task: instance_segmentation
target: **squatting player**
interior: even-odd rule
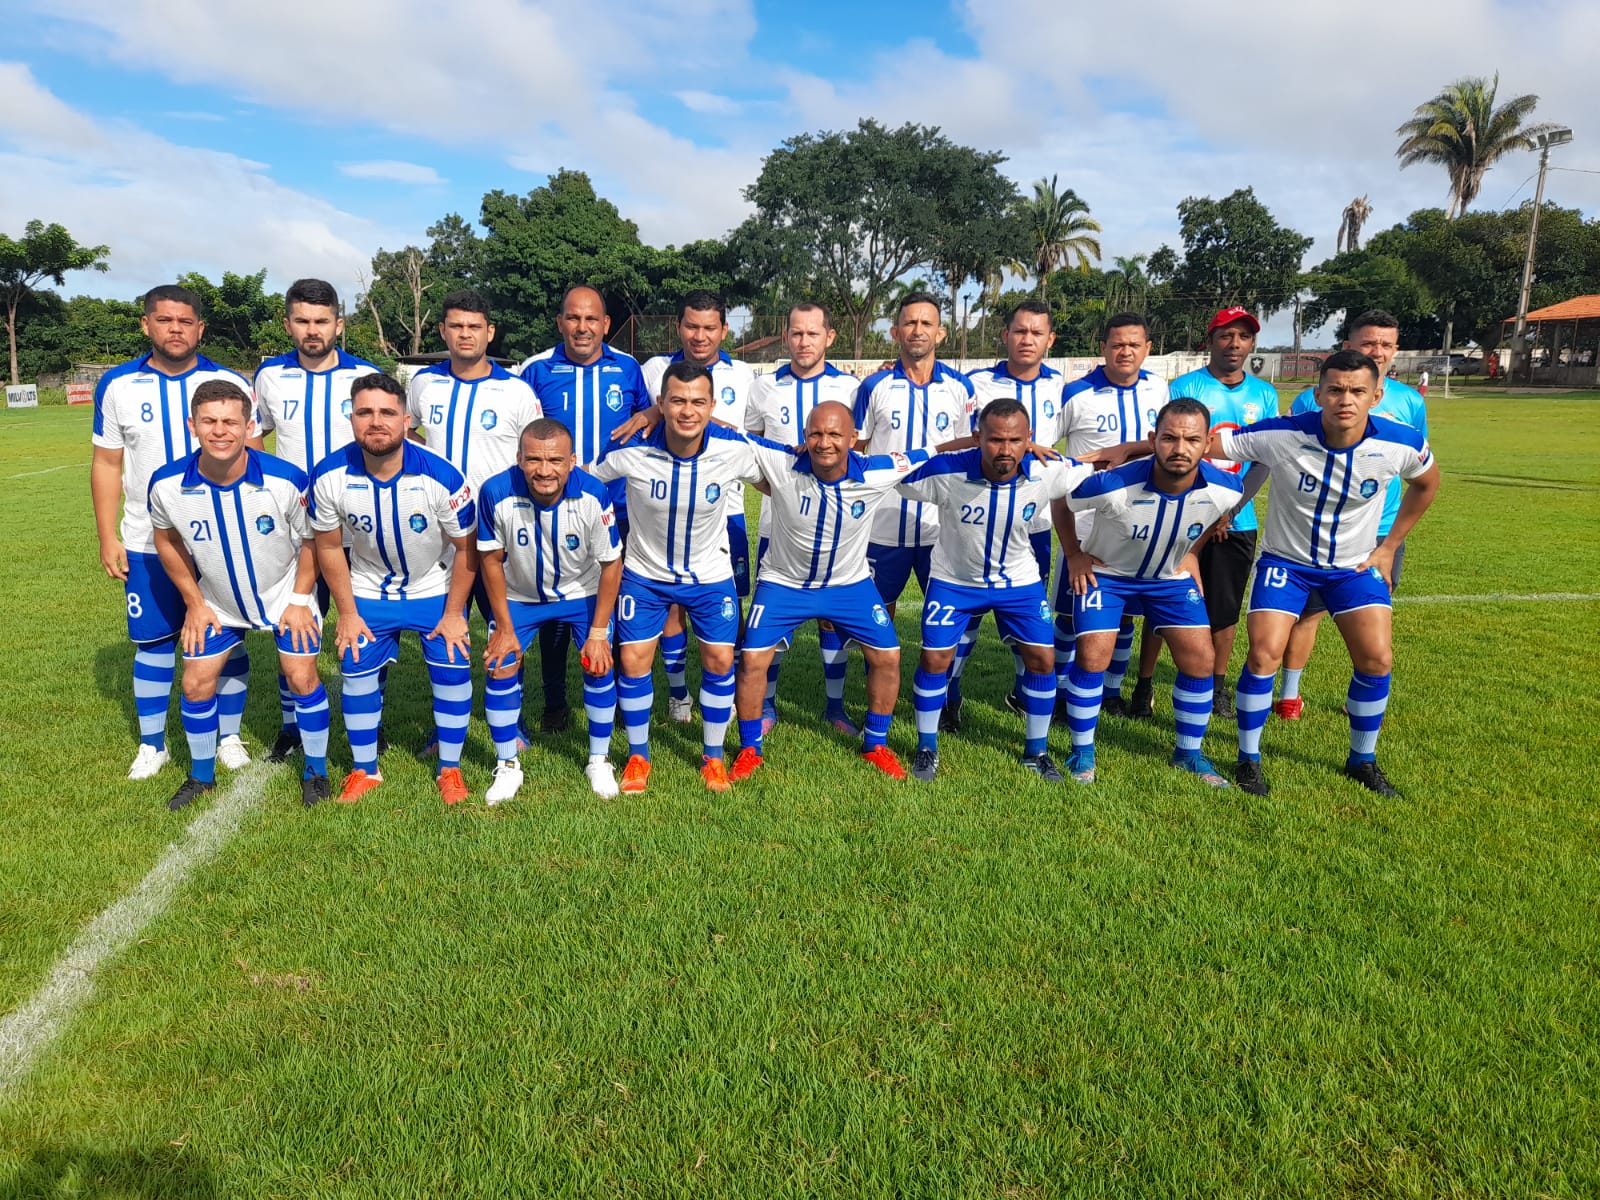
[[[275,629],[281,672],[294,695],[306,762],[302,780],[302,802],[307,808],[329,797],[326,763],[330,706],[316,666],[322,624],[312,596],[316,570],[306,509],[307,476],[291,463],[248,447],[253,430],[251,397],[235,384],[218,379],[199,384],[192,396],[190,430],[200,449],[156,471],[149,490],[149,514],[161,563],[187,606],[181,636],[184,658],[180,710],[191,757],[190,773],[168,803],[176,811],[214,788],[219,722],[217,688],[224,662],[248,629]]]
[[[352,383],[352,444],[324,459],[312,473],[309,510],[320,568],[337,607],[336,648],[341,655],[343,716],[354,765],[337,799],[351,804],[380,783],[378,736],[383,704],[379,671],[397,658],[400,634],[417,632],[430,681],[439,760],[437,786],[446,805],[464,800],[469,794],[459,768],[471,707],[470,639],[465,611],[477,573],[476,516],[472,490],[452,464],[407,439],[406,391],[386,374],[371,374]],[[350,534],[348,562],[342,530]]]
[[[492,806],[515,796],[524,779],[517,756],[523,696],[521,671],[523,652],[545,625],[554,624],[580,647],[590,750],[585,773],[596,796],[613,798],[619,789],[608,757],[617,700],[611,661],[611,619],[622,574],[622,548],[607,486],[577,467],[572,436],[563,423],[546,416],[523,430],[519,464],[487,481],[477,499],[479,568],[495,621],[484,656],[487,671],[485,708],[497,758],[496,775],[484,798]]]

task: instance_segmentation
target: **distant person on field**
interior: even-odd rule
[[[1429,373],[1425,368],[1420,374],[1417,389],[1418,394],[1425,397],[1429,386]],[[1347,340],[1346,346],[1349,348],[1349,344]]]

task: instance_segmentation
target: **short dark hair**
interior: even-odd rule
[[[1168,401],[1157,413],[1154,428],[1159,429],[1163,421],[1170,417],[1193,415],[1199,415],[1208,430],[1210,426],[1210,411],[1201,401],[1188,397],[1178,397]]]
[[[1127,327],[1138,327],[1144,330],[1147,340],[1149,339],[1149,324],[1147,319],[1144,315],[1129,311],[1124,311],[1115,314],[1106,322],[1101,339],[1102,343],[1109,341],[1114,330]]]
[[[829,309],[823,304],[812,301],[800,301],[791,305],[786,316],[786,327],[796,312],[820,312],[826,329],[831,331],[835,328]]]
[[[1398,330],[1400,324],[1397,318],[1386,310],[1370,308],[1348,322],[1346,336],[1352,336],[1358,329],[1370,327]]]
[[[201,404],[213,402],[236,401],[242,405],[248,419],[252,411],[252,403],[248,394],[236,384],[226,379],[212,379],[199,384],[191,396],[190,415],[194,416]]]
[[[605,309],[605,299],[597,287],[586,283],[577,283],[566,288],[562,295],[558,311],[564,312],[567,300],[577,291],[588,291],[593,293],[600,301],[602,309]]]
[[[181,285],[171,284],[153,287],[143,297],[143,312],[147,316],[154,312],[157,303],[163,301],[179,303],[189,306],[198,319],[204,320],[201,302],[195,292]]]
[[[1050,307],[1044,302],[1037,299],[1027,299],[1013,306],[1006,315],[1005,322],[1005,328],[1009,328],[1017,316],[1022,313],[1041,315],[1051,321],[1052,315]]]
[[[896,310],[896,320],[908,307],[919,304],[927,304],[932,306],[942,315],[942,309],[938,299],[929,293],[922,291],[916,291],[907,294],[900,300]]]
[[[979,413],[979,430],[992,418],[1002,418],[1021,414],[1025,420],[1029,418],[1028,410],[1017,398],[1001,396],[991,401]]]
[[[285,313],[296,303],[332,308],[337,315],[339,311],[339,299],[335,288],[329,283],[319,279],[308,278],[297,280],[285,291]]]
[[[678,360],[667,367],[662,379],[658,399],[664,397],[668,380],[688,383],[703,380],[709,384],[713,384],[713,378],[709,369],[686,360]]]
[[[352,399],[357,393],[368,390],[378,390],[400,400],[403,410],[406,405],[406,390],[397,380],[382,372],[373,372],[353,379],[350,386],[350,394]]]
[[[562,422],[554,417],[540,417],[529,423],[522,429],[519,439],[519,448],[522,440],[530,438],[541,441],[564,436],[571,447],[573,443],[572,431]]]
[[[1347,371],[1365,370],[1371,373],[1376,384],[1381,374],[1375,361],[1369,356],[1357,350],[1341,349],[1328,356],[1321,365],[1319,372],[1319,384],[1329,371]]]
[[[689,292],[682,297],[679,307],[679,320],[681,321],[688,311],[715,311],[725,325],[726,321],[726,304],[723,298],[715,293],[704,289],[697,289]]]
[[[486,298],[477,290],[468,288],[457,290],[446,295],[441,302],[441,320],[445,319],[451,311],[456,311],[482,315],[487,323],[492,323],[492,315]]]

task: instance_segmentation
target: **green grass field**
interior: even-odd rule
[[[292,770],[251,767],[212,799],[243,814],[237,832],[94,982],[28,1071],[0,1084],[0,1197],[575,1196],[1600,1196],[1600,926],[1597,922],[1600,601],[1519,601],[1506,596],[1593,592],[1600,555],[1600,396],[1434,402],[1432,439],[1446,477],[1440,499],[1411,541],[1396,622],[1396,691],[1379,756],[1406,798],[1382,802],[1343,780],[1345,660],[1330,627],[1306,677],[1307,720],[1266,729],[1270,800],[1213,792],[1165,767],[1172,734],[1164,690],[1155,724],[1105,720],[1097,786],[1045,787],[1018,769],[1019,719],[999,706],[1011,659],[986,639],[968,672],[968,731],[945,739],[941,780],[928,788],[883,781],[816,720],[822,680],[810,638],[790,658],[764,772],[722,799],[701,790],[695,740],[657,723],[657,767],[647,796],[600,803],[586,789],[578,731],[536,746],[522,798],[494,811],[481,804],[493,757],[480,719],[467,743],[471,805],[444,810],[424,765],[402,752],[428,729],[427,690],[413,647],[389,686],[387,785],[359,806],[301,810]],[[98,569],[87,491],[87,409],[0,412],[6,668],[0,679],[0,1014],[23,1012],[88,921],[133,890],[194,819],[164,809],[182,767],[138,785],[122,779],[135,744],[120,589]],[[277,728],[269,641],[259,638],[246,738],[259,747]],[[891,742],[905,756],[913,743],[907,684]],[[1216,726],[1207,749],[1231,763],[1232,728]],[[850,707],[861,708],[860,665],[852,664]],[[335,720],[335,775],[349,763]]]

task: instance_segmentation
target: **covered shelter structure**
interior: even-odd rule
[[[1573,387],[1594,387],[1600,384],[1600,293],[1580,296],[1527,313],[1527,356],[1519,374],[1522,382]],[[1515,316],[1505,319],[1505,340],[1509,341],[1516,322]]]

